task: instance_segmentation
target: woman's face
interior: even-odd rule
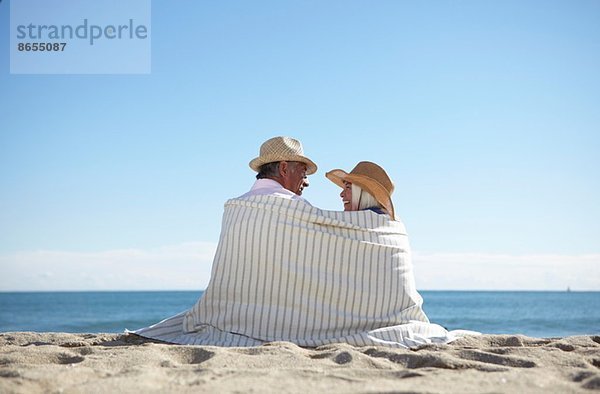
[[[352,183],[344,181],[344,187],[341,193],[340,192],[340,197],[342,198],[344,209],[344,211],[352,211],[357,210],[356,207],[352,207]]]

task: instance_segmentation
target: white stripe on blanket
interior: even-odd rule
[[[421,307],[422,299],[415,288],[409,244],[404,225],[371,211],[343,212],[321,210],[303,202],[268,196],[255,196],[243,199],[233,199],[226,202],[219,244],[215,255],[210,282],[204,294],[193,308],[154,325],[133,332],[139,335],[172,343],[227,346],[254,346],[271,341],[289,341],[301,346],[312,347],[335,342],[344,342],[354,345],[381,345],[397,347],[412,347],[433,342],[447,342],[453,339],[453,335],[440,326],[429,322]]]

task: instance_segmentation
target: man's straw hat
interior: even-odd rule
[[[392,219],[395,219],[394,209],[391,196],[394,190],[394,185],[384,169],[373,162],[363,161],[358,163],[349,174],[340,169],[335,169],[326,173],[326,177],[340,187],[345,188],[344,181],[355,184],[372,195],[390,215]]]
[[[256,158],[250,161],[249,165],[252,170],[259,172],[261,166],[267,163],[285,161],[293,161],[305,163],[307,167],[307,175],[314,174],[317,170],[317,165],[311,160],[304,156],[302,144],[297,140],[290,137],[275,137],[268,140],[261,145],[259,157]]]

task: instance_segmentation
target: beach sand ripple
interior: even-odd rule
[[[176,393],[199,392],[265,392],[269,393],[344,392],[374,393],[379,392],[416,392],[420,393],[451,392],[475,393],[490,392],[512,393],[517,392],[540,393],[588,393],[600,390],[600,336],[578,336],[563,338],[531,338],[520,335],[486,335],[466,337],[446,345],[427,345],[414,350],[377,347],[355,347],[345,344],[333,344],[312,349],[302,348],[287,342],[275,342],[256,347],[238,348],[169,345],[130,334],[83,334],[18,332],[0,334],[0,393],[39,393],[172,392]]]

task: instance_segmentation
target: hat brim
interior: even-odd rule
[[[339,169],[335,169],[326,173],[325,176],[331,181],[343,189],[345,187],[344,182],[349,182],[355,184],[370,193],[375,199],[379,203],[387,210],[393,220],[395,220],[395,214],[392,200],[385,187],[375,180],[366,176],[347,173],[343,170]]]
[[[307,170],[306,174],[309,175],[316,173],[317,169],[317,165],[311,160],[304,156],[296,155],[292,155],[283,157],[279,155],[271,157],[267,156],[258,157],[250,161],[249,165],[252,170],[259,172],[262,165],[273,162],[288,161],[302,162],[307,165]]]

